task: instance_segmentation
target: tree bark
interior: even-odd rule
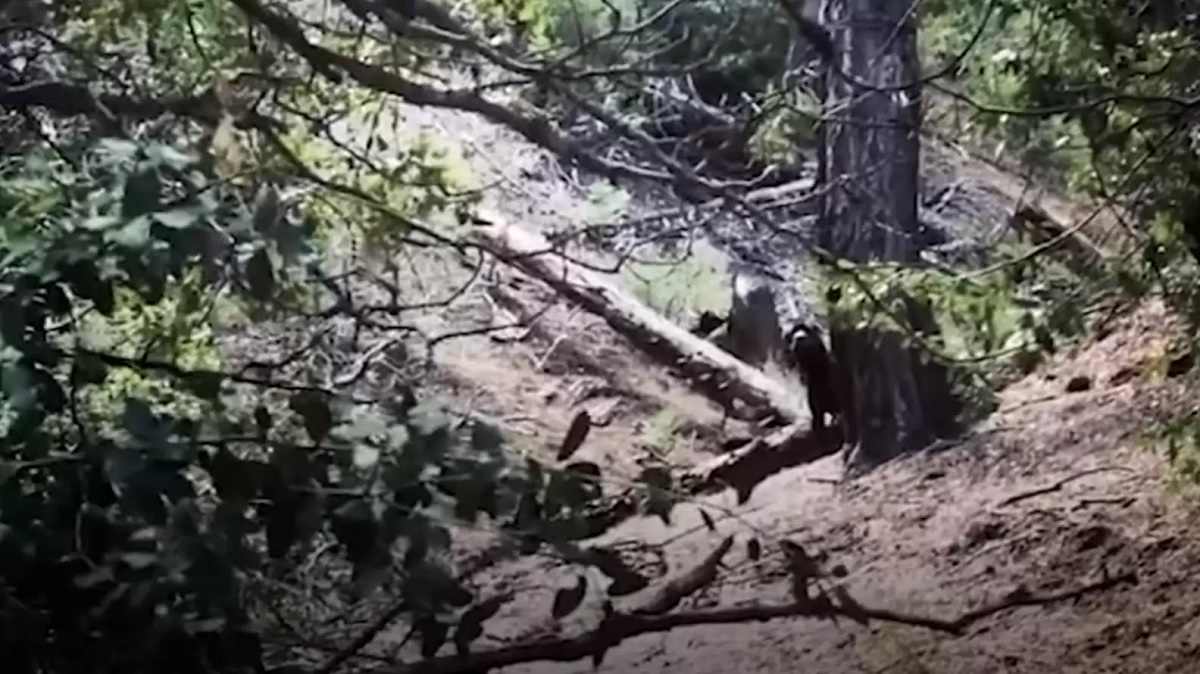
[[[919,165],[920,79],[913,0],[823,0],[822,17],[836,49],[826,80],[826,117],[823,126],[820,165],[829,188],[822,200],[820,246],[831,256],[855,262],[884,261],[918,264],[920,249],[917,210]],[[861,465],[872,465],[922,447],[952,431],[958,410],[948,384],[948,372],[906,344],[905,336],[894,332],[834,325],[830,331],[833,350],[850,383],[849,438],[851,462]],[[910,300],[908,320],[916,331],[929,333],[935,329],[931,311]]]

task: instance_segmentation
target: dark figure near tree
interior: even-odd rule
[[[826,414],[834,419],[834,429],[840,429],[844,422],[844,411],[837,381],[838,375],[835,364],[816,327],[800,323],[791,328],[785,340],[787,356],[791,366],[798,371],[807,389],[808,402],[812,416],[812,429],[815,434],[824,436],[826,428]]]

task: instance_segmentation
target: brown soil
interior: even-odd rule
[[[613,648],[596,670],[590,661],[524,664],[505,671],[519,672],[847,672],[1189,672],[1200,654],[1200,542],[1189,534],[1196,507],[1168,490],[1166,461],[1140,443],[1149,421],[1193,403],[1186,377],[1165,379],[1155,373],[1177,328],[1168,311],[1153,303],[1120,318],[1101,337],[1056,358],[1001,393],[1001,408],[955,445],[899,460],[846,483],[837,457],[782,472],[759,485],[749,502],[738,507],[730,491],[677,506],[671,525],[641,515],[624,521],[595,542],[621,547],[645,574],[660,579],[691,567],[730,533],[738,539],[713,585],[686,600],[679,610],[788,602],[788,583],[778,542],[785,538],[827,555],[826,568],[844,565],[849,593],[868,606],[949,619],[1023,588],[1034,594],[1065,592],[1106,577],[1132,572],[1139,580],[1067,601],[1001,611],[954,637],[907,625],[802,619],[686,628],[632,639]],[[663,368],[646,360],[601,321],[555,301],[538,283],[506,284],[510,271],[492,282],[531,307],[553,304],[530,328],[504,331],[505,343],[484,335],[448,341],[437,352],[437,376],[426,387],[459,410],[494,418],[517,446],[549,460],[579,408],[601,423],[575,457],[598,462],[611,480],[606,491],[619,491],[650,455],[684,469],[710,457],[721,436],[722,411],[680,384]],[[550,617],[554,591],[572,582],[576,570],[547,555],[487,564],[494,532],[481,528],[455,531],[455,552],[460,566],[483,565],[471,583],[484,596],[511,591],[515,597],[486,626],[475,650],[586,630],[599,619],[601,596],[589,596],[582,608],[559,623]],[[509,161],[488,161],[512,190],[508,211],[531,226],[562,225],[568,205],[581,203],[582,189],[543,171],[539,154],[503,150]],[[406,625],[396,625],[378,636],[355,663],[373,669],[381,658],[418,659]],[[517,148],[502,132],[475,130],[477,122],[443,114],[432,123],[442,134],[471,136],[483,147]],[[395,598],[378,595],[339,616],[348,638],[358,634]],[[745,544],[752,537],[762,542],[763,555],[752,562]],[[715,534],[704,527],[698,505],[718,520]],[[731,421],[723,427],[726,436],[748,432]],[[604,585],[602,576],[592,576],[591,588]]]
[[[799,669],[824,672],[1192,672],[1200,644],[1200,609],[1192,593],[1199,589],[1200,545],[1188,533],[1193,507],[1164,491],[1164,462],[1138,442],[1145,421],[1190,401],[1186,387],[1175,380],[1155,381],[1149,373],[1170,342],[1172,322],[1162,306],[1147,306],[1118,321],[1104,338],[1059,358],[1001,393],[1001,409],[956,446],[898,461],[854,481],[836,484],[841,469],[836,457],[782,473],[764,482],[743,507],[728,492],[678,507],[671,527],[647,516],[631,518],[597,541],[642,551],[645,572],[659,577],[691,566],[731,532],[739,541],[713,586],[686,601],[682,609],[787,601],[787,582],[777,541],[785,537],[829,556],[825,566],[845,565],[847,589],[864,605],[950,619],[1023,586],[1035,594],[1068,591],[1110,575],[1135,572],[1140,582],[1090,594],[1076,601],[1007,610],[954,638],[903,625],[783,619],[766,623],[694,627],[630,640],[611,651],[597,671],[790,672]],[[575,320],[556,329],[615,375],[629,395],[598,396],[584,404],[595,407],[617,404],[611,425],[598,431],[581,452],[606,467],[631,469],[639,453],[654,450],[642,429],[655,411],[667,409],[711,423],[714,411],[620,349],[604,325]],[[525,419],[527,437],[544,438],[548,450],[562,436],[573,412],[573,391],[599,379],[562,363],[544,370],[475,354],[445,363],[490,396],[508,415]],[[554,590],[571,582],[571,568],[541,557],[495,566],[478,578],[485,591],[521,590],[488,626],[488,634],[478,647],[587,629],[599,616],[594,601],[559,625],[549,617]],[[590,661],[516,666],[509,671],[593,671]],[[704,455],[685,441],[665,455],[683,466]],[[752,536],[763,541],[764,555],[752,562],[741,544]],[[717,521],[717,534],[704,528],[696,505],[704,505]],[[1067,382],[1080,375],[1090,377],[1090,389],[1068,394]],[[539,358],[540,346],[529,343],[527,363]]]

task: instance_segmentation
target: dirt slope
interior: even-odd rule
[[[789,619],[764,623],[689,628],[631,640],[611,651],[598,671],[761,672],[1193,672],[1200,649],[1200,607],[1194,600],[1200,587],[1200,545],[1189,532],[1193,509],[1164,493],[1162,460],[1137,445],[1141,423],[1165,408],[1184,404],[1189,397],[1183,383],[1151,381],[1143,372],[1163,350],[1171,323],[1163,308],[1151,305],[1125,319],[1105,338],[1049,365],[1002,393],[1002,410],[955,448],[910,458],[841,486],[825,481],[841,474],[835,458],[782,473],[764,483],[745,506],[735,507],[731,493],[706,499],[712,513],[723,511],[717,535],[704,529],[695,507],[682,505],[671,527],[649,518],[629,519],[604,538],[631,548],[662,543],[665,558],[647,557],[647,570],[660,575],[688,567],[715,546],[723,534],[736,533],[740,542],[757,535],[766,545],[762,559],[752,563],[739,543],[713,587],[686,602],[690,607],[785,600],[787,583],[775,541],[786,536],[848,568],[847,587],[865,605],[948,618],[1023,587],[1036,594],[1067,591],[1109,575],[1135,572],[1140,582],[1041,607],[1015,608],[984,621],[959,638],[944,637],[920,628]],[[553,591],[570,577],[549,560],[524,560],[490,569],[483,584],[493,590],[520,589],[517,599],[489,624],[488,639],[572,632],[596,618],[586,610],[559,626],[548,620]],[[590,662],[514,667],[513,672],[592,671]],[[1092,377],[1092,390],[1066,394],[1066,382],[1078,373]],[[1034,496],[1034,489],[1059,487]]]
[[[1154,380],[1148,373],[1173,333],[1173,321],[1163,308],[1152,304],[1119,321],[1104,338],[1058,358],[1002,393],[1002,408],[958,445],[897,462],[851,482],[841,484],[837,458],[782,472],[760,485],[749,502],[739,507],[728,492],[678,507],[671,525],[642,516],[625,521],[598,541],[621,547],[647,575],[659,578],[689,567],[731,533],[738,539],[714,585],[685,602],[684,608],[788,601],[779,540],[786,537],[828,557],[826,566],[845,565],[847,588],[860,602],[876,607],[949,618],[1024,587],[1036,594],[1068,591],[1105,576],[1134,572],[1141,581],[1068,601],[1001,612],[956,639],[910,626],[788,619],[765,623],[696,627],[630,640],[611,650],[597,672],[763,672],[1194,672],[1200,645],[1200,545],[1188,531],[1196,512],[1190,504],[1165,493],[1163,460],[1137,444],[1146,421],[1165,410],[1192,403],[1182,380]],[[446,401],[455,411],[493,418],[520,447],[550,455],[577,411],[585,407],[600,424],[576,457],[603,464],[615,490],[649,455],[684,468],[710,457],[721,434],[721,411],[639,354],[602,322],[558,301],[544,288],[499,267],[463,297],[464,309],[429,318],[442,324],[505,325],[525,311],[549,306],[529,327],[444,341],[423,391]],[[529,227],[542,229],[584,224],[595,217],[587,207],[588,187],[506,133],[467,116],[413,110],[408,123],[446,138],[466,138],[464,154],[492,189],[487,201]],[[559,625],[549,618],[554,589],[571,582],[571,569],[546,556],[487,566],[489,532],[463,528],[454,534],[458,563],[488,567],[472,581],[483,594],[512,590],[517,598],[489,622],[477,649],[584,629],[598,617],[597,596]],[[358,634],[395,599],[379,595],[348,610],[331,606],[348,639]],[[394,625],[366,649],[369,658],[418,658],[405,625]],[[513,666],[513,672],[593,672],[590,661]],[[764,542],[764,554],[757,562],[749,560],[744,542],[752,536]],[[1090,378],[1090,389],[1066,394],[1067,382],[1080,373]],[[717,518],[718,534],[704,528],[696,504]],[[746,432],[731,422],[724,434]]]

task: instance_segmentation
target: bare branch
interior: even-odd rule
[[[438,657],[407,665],[375,668],[372,672],[394,674],[456,674],[491,670],[518,664],[540,661],[569,662],[589,657],[599,664],[607,650],[632,637],[669,631],[681,627],[704,625],[761,622],[783,618],[825,618],[846,617],[860,622],[879,621],[920,627],[954,636],[960,636],[971,626],[995,614],[1017,607],[1043,605],[1076,599],[1085,595],[1137,582],[1136,574],[1130,572],[1116,577],[1103,579],[1072,590],[1037,596],[1020,587],[1001,600],[967,612],[956,618],[948,619],[910,614],[864,606],[856,600],[841,586],[836,593],[837,603],[824,595],[810,600],[778,605],[754,605],[704,611],[681,612],[657,615],[617,612],[608,613],[596,629],[575,637],[546,639],[481,653]]]

